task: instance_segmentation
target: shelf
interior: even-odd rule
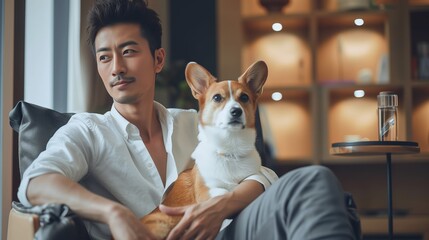
[[[412,82],[412,87],[416,88],[419,87],[424,87],[422,88],[429,86],[429,80],[423,79],[424,80],[420,79],[413,79]]]
[[[309,86],[311,83],[311,74],[312,64],[311,52],[308,37],[308,32],[304,30],[302,31],[293,31],[275,32],[266,34],[254,35],[250,34],[247,36],[243,50],[242,58],[243,68],[258,60],[263,60],[267,63],[269,72],[266,87],[300,86]]]
[[[352,193],[360,214],[363,217],[370,213],[378,213],[380,217],[387,208],[387,197],[386,160],[384,156],[384,160],[377,163],[369,162],[355,162],[352,164],[324,164],[333,171],[340,181],[343,187],[344,191]],[[427,173],[429,170],[429,162],[408,162],[405,158],[412,155],[392,155],[392,182],[393,190],[392,194],[393,198],[393,208],[396,212],[400,212],[402,216],[405,215],[409,216],[422,214],[429,216],[428,200],[429,196],[429,192],[425,190],[429,182],[429,176]],[[358,159],[361,157],[348,157],[352,162],[354,158]]]
[[[308,91],[304,90],[284,90],[278,91],[283,94],[283,99],[276,102],[269,99],[273,90],[267,90],[261,100],[259,106],[261,117],[261,121],[265,139],[267,143],[273,158],[283,162],[308,162],[313,157],[312,148],[312,133],[311,120],[310,95]]]
[[[328,17],[325,23],[319,25],[319,36],[317,48],[317,82],[342,81],[346,81],[370,83],[385,82],[389,81],[389,74],[382,74],[381,69],[382,64],[388,64],[388,53],[389,45],[384,23],[359,27],[357,26],[346,26],[340,25],[336,27],[327,27],[328,22],[332,22]]]
[[[414,79],[422,79],[429,80],[429,32],[426,30],[429,29],[429,8],[425,9],[422,9],[411,11],[409,15],[410,21],[410,26],[414,26],[413,27],[410,32],[410,40],[411,70],[411,77]]]
[[[240,0],[241,2],[241,15],[245,17],[254,16],[259,16],[268,15],[269,13],[259,4],[259,0]],[[300,0],[302,1],[291,1],[288,5],[283,8],[282,14],[307,13],[310,13],[311,9],[311,2],[309,1],[304,1]]]
[[[272,27],[272,23],[282,23],[284,31],[297,30],[308,30],[309,24],[310,19],[308,14],[290,14],[286,15],[280,14],[269,14],[271,15],[256,16],[248,17],[243,19],[243,24],[247,32],[268,33],[273,32]]]
[[[412,97],[413,106],[412,113],[412,137],[413,141],[415,141],[419,143],[422,152],[429,153],[429,84],[425,86],[414,87],[412,90]]]
[[[394,224],[393,228],[395,235],[402,235],[406,234],[416,236],[422,236],[424,240],[429,240],[429,215],[414,215],[416,216],[395,217],[393,222]],[[361,217],[361,223],[362,231],[364,235],[374,234],[381,235],[387,235],[387,217]]]
[[[373,94],[377,94],[381,91],[391,91],[395,92],[399,91],[403,88],[402,84],[393,83],[385,84],[378,84],[370,83],[366,84],[366,83],[359,84],[349,81],[336,82],[332,81],[334,82],[325,82],[318,85],[320,86],[327,90],[333,91],[337,94],[344,95],[349,95],[355,91],[356,90],[364,90],[369,93]]]
[[[279,87],[275,88],[265,87],[261,96],[259,100],[260,103],[271,103],[276,102],[272,100],[272,94],[276,92],[281,93],[284,98],[281,100],[286,101],[290,99],[305,99],[309,97],[311,89],[308,87],[302,87],[295,86],[291,87]]]
[[[351,11],[353,12],[347,11],[322,11],[315,14],[318,20],[318,24],[322,27],[356,27],[354,20],[360,18],[364,20],[364,26],[384,26],[384,25],[388,18],[388,11],[384,10],[366,10],[364,11]]]
[[[387,87],[385,86],[361,88],[357,86],[355,87],[326,89],[329,100],[328,111],[327,141],[329,144],[337,142],[364,140],[370,140],[374,141],[378,140],[378,136],[377,131],[378,127],[377,102],[377,95],[382,91],[391,91],[396,93],[399,99],[398,116],[399,119],[398,140],[405,140],[405,134],[406,124],[403,106],[404,97],[403,90],[397,87]],[[365,93],[365,96],[361,98],[354,97],[354,93],[355,89],[364,89]],[[330,144],[325,146],[329,151]]]
[[[428,7],[429,9],[429,0],[408,0],[408,4],[412,9],[416,8],[421,9],[423,7]]]

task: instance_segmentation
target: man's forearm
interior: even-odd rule
[[[40,176],[35,178],[30,181],[27,191],[27,197],[31,204],[58,203],[62,203],[66,204],[77,214],[83,218],[104,223],[108,225],[114,239],[155,239],[146,228],[142,226],[137,217],[126,207],[118,203],[95,194],[89,191],[77,183],[60,174],[53,173]]]
[[[89,191],[77,183],[60,174],[54,173],[42,175],[30,180],[27,190],[27,197],[31,204],[35,205],[47,203],[63,203],[67,205],[75,212],[82,217],[88,219],[106,223],[108,220],[106,214],[113,211],[118,204],[110,200],[97,195]]]
[[[265,191],[263,185],[256,181],[252,180],[248,180],[239,184],[233,191],[226,194],[224,196],[227,202],[225,205],[225,211],[227,217],[231,217],[238,213],[247,206],[261,194]]]

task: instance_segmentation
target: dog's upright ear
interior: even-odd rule
[[[256,93],[258,97],[262,94],[263,86],[265,83],[268,76],[268,69],[267,64],[263,61],[258,61],[254,63],[238,78],[238,82],[246,84]]]
[[[195,62],[192,62],[188,63],[185,70],[185,74],[186,80],[191,89],[194,98],[199,99],[201,95],[203,95],[211,83],[217,81],[217,80],[210,72],[200,65]]]

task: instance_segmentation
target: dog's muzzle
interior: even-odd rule
[[[230,109],[230,114],[231,118],[228,124],[233,126],[240,125],[241,128],[245,128],[242,117],[243,113],[243,110],[241,108],[237,107],[234,107]]]

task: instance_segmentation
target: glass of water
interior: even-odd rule
[[[378,103],[378,123],[379,141],[397,141],[398,139],[398,96],[392,92],[386,92],[380,92],[377,97]]]

